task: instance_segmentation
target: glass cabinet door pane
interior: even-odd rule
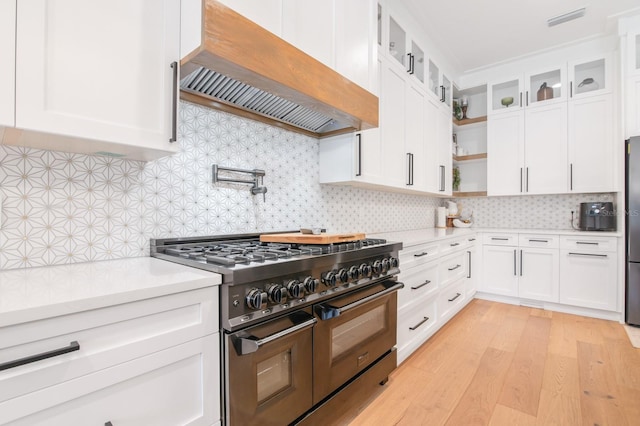
[[[521,107],[519,79],[509,81],[492,85],[491,90],[492,91],[491,95],[492,103],[491,108],[493,111],[500,110],[507,108]]]
[[[389,53],[399,62],[404,65],[405,64],[404,60],[406,55],[406,34],[404,30],[400,27],[392,17],[390,17],[389,42]]]
[[[440,80],[439,72],[439,68],[429,59],[429,89],[436,95],[440,96],[439,80]]]
[[[445,102],[447,106],[451,106],[451,83],[447,77],[443,74],[443,85],[445,89]]]
[[[425,59],[423,50],[414,42],[412,40],[412,50],[411,52],[413,56],[413,75],[418,78],[422,82],[424,82],[424,61]]]
[[[380,4],[378,4],[377,7],[377,41],[379,46],[382,46],[382,8]]]
[[[573,93],[578,94],[584,93],[600,89],[606,89],[605,60],[603,57],[602,59],[575,65],[574,70]]]
[[[531,75],[529,82],[529,104],[533,104],[539,102],[541,102],[562,96],[561,77],[561,70],[559,69],[543,73]]]

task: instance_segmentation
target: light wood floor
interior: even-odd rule
[[[415,425],[563,425],[615,426],[640,425],[640,350],[632,347],[621,324],[613,322],[524,307],[501,304],[476,299],[392,373],[387,384],[379,388],[366,407],[359,412],[345,413],[337,424],[356,426]]]

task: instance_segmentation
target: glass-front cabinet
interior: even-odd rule
[[[588,96],[603,94],[611,91],[611,77],[610,56],[601,56],[569,63],[569,94],[570,98],[578,98]]]
[[[627,36],[627,50],[626,54],[627,70],[627,76],[640,76],[640,31],[635,31],[633,32],[629,32]]]
[[[561,101],[567,99],[567,91],[565,66],[549,69],[527,74],[525,78],[525,107],[534,106],[545,104],[549,104]]]
[[[429,92],[434,94],[439,98],[441,97],[440,84],[440,71],[438,66],[429,58],[429,71],[428,88]]]
[[[424,71],[425,67],[424,64],[425,60],[425,56],[424,52],[416,42],[412,40],[411,45],[411,56],[409,57],[410,61],[410,74],[414,75],[420,82],[424,83]]]
[[[406,31],[398,24],[394,18],[390,16],[389,19],[389,34],[388,51],[391,56],[404,66],[409,64],[405,62],[406,52]]]
[[[515,78],[507,80],[501,81],[489,84],[488,97],[488,113],[490,114],[502,112],[511,112],[515,110],[519,110],[523,105],[523,99],[524,87],[522,78]]]

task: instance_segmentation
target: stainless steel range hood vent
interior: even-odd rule
[[[325,65],[215,0],[183,0],[183,50],[191,52],[181,60],[181,99],[282,127],[316,137],[323,137],[341,133],[378,127],[378,98]],[[189,14],[185,13],[186,4],[191,5]],[[201,26],[193,25],[200,20]]]
[[[270,118],[316,133],[322,133],[328,130],[336,130],[335,120],[327,116],[296,104],[290,101],[243,83],[214,71],[201,67],[180,81],[181,89],[195,94],[197,93],[206,95],[212,98],[261,115]]]

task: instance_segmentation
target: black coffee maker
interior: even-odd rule
[[[579,228],[583,231],[616,231],[616,214],[614,210],[612,202],[588,202],[580,204],[580,213]]]

